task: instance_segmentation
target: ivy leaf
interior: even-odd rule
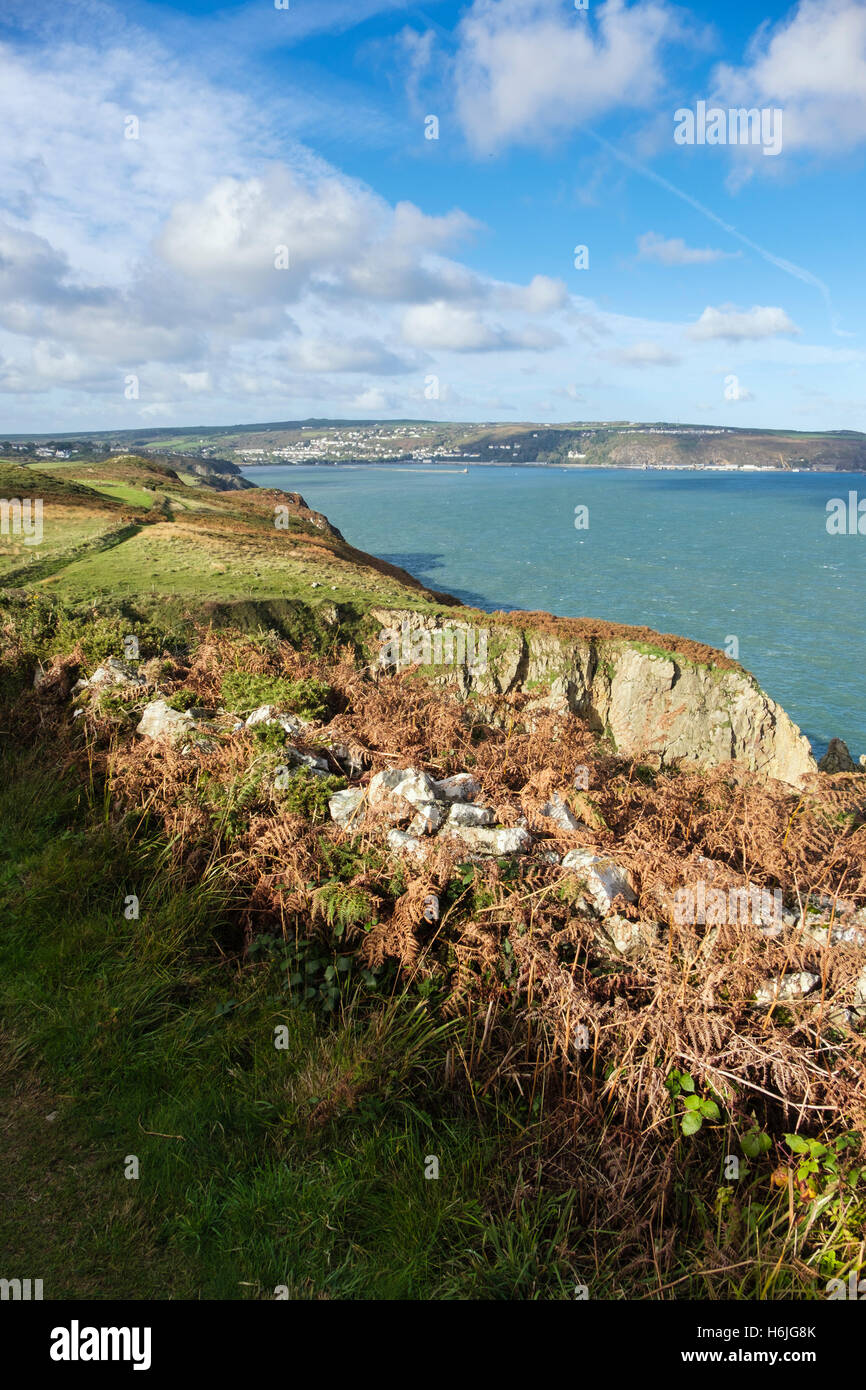
[[[772,1142],[769,1135],[757,1129],[753,1129],[742,1136],[741,1141],[741,1146],[745,1155],[749,1158],[757,1158],[771,1147]]]
[[[681,1124],[682,1131],[686,1135],[692,1135],[701,1128],[702,1122],[701,1114],[694,1110],[690,1110],[682,1117]]]
[[[700,1102],[700,1110],[702,1115],[708,1119],[718,1120],[720,1117],[720,1111],[718,1105],[712,1100],[705,1099]]]
[[[696,1110],[701,1107],[702,1103],[698,1096],[692,1094],[686,1096],[683,1103],[688,1110]]]
[[[786,1134],[784,1137],[785,1141],[791,1150],[796,1153],[809,1153],[810,1147],[808,1141],[795,1134]]]

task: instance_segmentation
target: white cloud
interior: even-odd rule
[[[541,314],[552,312],[565,306],[568,301],[568,293],[564,282],[540,274],[535,276],[526,287],[504,285],[496,287],[492,293],[492,297],[499,306],[521,310],[528,313]]]
[[[441,300],[433,303],[413,306],[404,313],[402,325],[403,337],[407,343],[427,351],[448,350],[463,352],[525,349],[535,351],[547,350],[562,341],[555,331],[529,327],[511,329],[487,322],[476,310],[464,308]]]
[[[333,372],[360,371],[387,374],[401,373],[410,369],[410,364],[375,339],[363,338],[342,341],[335,338],[319,339],[304,337],[295,352],[289,356],[290,365],[311,372]]]
[[[740,310],[729,304],[718,308],[707,306],[698,321],[689,328],[689,336],[699,340],[724,339],[734,341],[757,340],[769,338],[779,335],[797,335],[800,331],[781,307],[755,306],[748,310]]]
[[[638,259],[653,261],[666,266],[682,266],[698,264],[705,264],[737,256],[742,253],[733,253],[711,248],[693,248],[688,246],[682,238],[665,239],[652,231],[638,237]]]
[[[453,74],[457,114],[468,140],[479,151],[494,150],[510,142],[527,144],[562,134],[581,121],[621,107],[647,108],[660,91],[662,79],[661,49],[665,43],[681,34],[676,11],[661,0],[641,0],[629,6],[622,0],[608,0],[583,12],[550,4],[550,0],[476,0],[458,27],[460,43]]]
[[[839,155],[866,140],[866,7],[861,0],[802,0],[793,13],[774,27],[762,23],[750,44],[745,66],[719,65],[714,74],[715,100],[737,107],[779,106],[783,111],[784,150],[800,147]],[[773,163],[764,159],[757,166]]]
[[[189,391],[196,394],[207,394],[211,392],[213,384],[210,373],[206,371],[180,373],[179,378]]]
[[[615,360],[625,365],[644,367],[677,365],[681,359],[675,354],[654,341],[645,340],[634,343],[614,353]]]
[[[384,411],[390,407],[390,400],[380,388],[369,388],[354,397],[351,401],[353,407],[367,411]]]

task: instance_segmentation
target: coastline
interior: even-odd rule
[[[467,461],[464,468],[453,468],[454,460],[448,460],[439,465],[432,461],[388,460],[373,459],[361,462],[318,460],[289,460],[281,459],[267,462],[243,462],[236,465],[241,470],[285,468],[329,468],[357,470],[367,468],[455,473],[462,474],[478,469],[504,469],[535,468],[556,471],[592,471],[618,473],[636,473],[653,472],[674,473],[689,472],[732,475],[749,474],[818,474],[843,477],[866,477],[866,470],[845,470],[805,467],[794,469],[755,465],[742,466],[666,465],[635,466],[618,464],[582,463],[561,464],[538,461]]]

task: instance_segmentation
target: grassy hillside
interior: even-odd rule
[[[434,596],[407,573],[354,549],[318,514],[310,511],[297,495],[259,490],[215,492],[202,479],[190,486],[172,469],[145,459],[116,457],[99,464],[63,463],[43,466],[0,463],[0,496],[43,500],[45,540],[29,547],[20,536],[0,536],[0,574],[7,585],[27,584],[73,602],[101,596],[166,598],[275,599],[317,598],[363,605],[373,602],[419,606],[448,596]]]

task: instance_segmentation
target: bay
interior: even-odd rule
[[[843,737],[855,758],[866,749],[866,702],[863,697],[866,536],[830,535],[826,527],[828,501],[858,489],[866,497],[864,475],[824,473],[737,473],[473,466],[466,474],[448,467],[365,465],[245,467],[244,474],[258,485],[300,492],[310,507],[325,513],[353,545],[403,566],[429,587],[447,591],[478,608],[546,610],[564,616],[590,616],[677,633],[724,649],[738,639],[738,658],[802,728],[821,757],[831,736]],[[588,507],[588,529],[575,529],[575,507]]]

